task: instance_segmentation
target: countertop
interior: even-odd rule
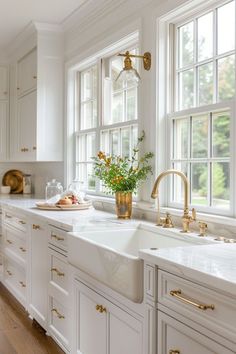
[[[218,290],[226,292],[235,298],[236,294],[236,244],[212,244],[210,245],[202,245],[155,250],[141,250],[139,253],[140,257],[149,263],[155,264],[161,269],[169,271],[181,276],[206,285]]]

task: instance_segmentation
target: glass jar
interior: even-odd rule
[[[56,179],[52,179],[52,181],[48,182],[46,186],[45,196],[46,200],[48,200],[55,196],[60,195],[63,193],[63,188],[60,182],[56,181]]]
[[[31,176],[30,174],[27,174],[23,175],[23,194],[31,194]]]

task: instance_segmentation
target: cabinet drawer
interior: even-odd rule
[[[27,223],[25,218],[8,211],[4,211],[3,214],[3,222],[11,226],[16,228],[17,229],[22,231],[25,232],[27,231]]]
[[[4,282],[12,288],[14,292],[14,296],[15,294],[22,303],[22,299],[25,303],[26,295],[26,276],[24,270],[12,262],[6,257],[4,257]]]
[[[26,261],[27,252],[26,241],[23,233],[19,231],[9,227],[5,227],[7,228],[4,231],[4,254],[10,252],[11,256],[16,258],[15,259],[15,260],[20,262],[22,266],[24,266]]]
[[[67,232],[61,229],[57,228],[53,226],[49,226],[49,238],[48,240],[50,244],[54,245],[59,248],[65,251],[67,251]]]
[[[49,302],[49,311],[50,309],[49,319],[50,323],[49,324],[51,334],[66,348],[68,349],[69,345],[69,327],[70,329],[69,313],[68,309],[65,307],[53,297],[50,297]]]
[[[68,269],[67,258],[59,253],[54,251],[49,248],[49,260],[50,284],[53,286],[57,285],[56,286],[65,293],[68,294]]]
[[[165,314],[158,310],[158,353],[165,354],[207,354],[233,354],[235,353],[212,340],[189,327],[180,322]]]
[[[187,280],[168,273],[163,271],[158,271],[158,302],[163,305],[200,324],[204,327],[208,328],[217,333],[219,333],[226,338],[236,343],[236,302],[231,298]]]

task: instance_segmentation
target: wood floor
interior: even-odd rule
[[[31,320],[29,319],[28,315],[23,308],[0,282],[0,354],[64,354],[64,353],[51,338],[45,335],[44,331]]]

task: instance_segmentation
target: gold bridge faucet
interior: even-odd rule
[[[173,169],[169,169],[159,174],[154,184],[154,186],[151,195],[152,198],[155,199],[159,197],[159,186],[160,182],[165,176],[173,174],[176,175],[180,176],[184,184],[184,213],[182,217],[182,224],[183,230],[182,228],[181,232],[189,232],[189,225],[191,222],[196,220],[196,212],[194,208],[192,210],[192,215],[189,214],[189,205],[188,207],[189,199],[189,183],[187,178],[183,172]],[[161,224],[160,223],[160,216],[159,205],[158,208],[158,212],[157,225]]]

